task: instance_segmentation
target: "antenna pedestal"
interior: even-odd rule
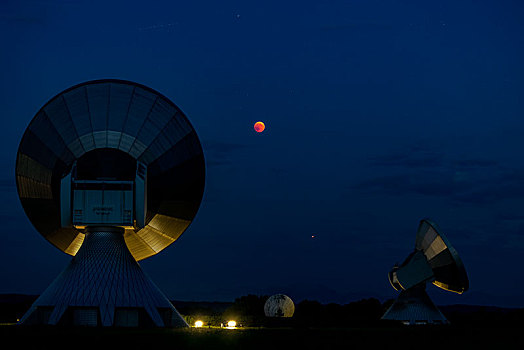
[[[145,274],[126,246],[123,235],[125,229],[118,227],[99,227],[86,227],[86,237],[79,251],[66,268],[53,282],[35,302],[21,320],[22,324],[78,325],[87,326],[128,326],[187,327],[188,325],[170,302]]]
[[[382,317],[382,319],[400,321],[407,325],[432,324],[446,324],[449,322],[446,318],[429,297],[425,290],[425,283],[406,290],[403,290],[395,301]]]

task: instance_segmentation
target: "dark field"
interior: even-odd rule
[[[524,327],[524,309],[506,309],[494,307],[461,305],[441,306],[443,312],[452,324],[444,326],[404,326],[396,323],[379,320],[388,303],[382,304],[372,298],[344,305],[332,304],[323,305],[317,302],[305,301],[298,303],[293,319],[269,321],[259,313],[263,308],[264,298],[255,296],[244,296],[231,303],[203,302],[173,302],[189,324],[193,324],[196,319],[202,319],[208,324],[219,324],[229,319],[235,319],[243,324],[263,326],[232,329],[211,328],[165,329],[99,328],[47,326],[34,327],[11,324],[29,308],[35,296],[0,295],[0,323],[0,336],[5,344],[13,344],[15,349],[87,349],[91,350],[114,349],[135,349],[152,350],[157,348],[176,349],[337,349],[415,349],[419,350],[434,349],[524,349],[522,338]]]
[[[287,328],[250,328],[230,330],[213,328],[209,329],[119,329],[41,327],[37,328],[3,324],[0,328],[0,336],[5,344],[13,344],[16,349],[120,349],[151,349],[155,348],[176,349],[348,349],[376,348],[381,349],[473,349],[478,348],[523,349],[522,327],[465,327],[447,326],[429,327],[425,326],[372,328],[311,328],[307,329]]]

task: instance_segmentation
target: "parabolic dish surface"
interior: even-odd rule
[[[115,149],[126,153],[147,167],[147,207],[145,227],[138,229],[127,229],[124,236],[126,244],[135,259],[140,260],[156,254],[171,244],[187,229],[197,212],[203,195],[205,179],[205,164],[203,151],[196,132],[182,111],[171,101],[159,93],[145,86],[127,81],[110,79],[85,82],[70,88],[55,96],[40,109],[27,127],[18,149],[15,172],[18,192],[23,208],[35,228],[51,243],[64,252],[74,256],[83,242],[84,232],[75,228],[62,228],[60,217],[60,181],[71,169],[76,160],[91,151],[98,149]]]

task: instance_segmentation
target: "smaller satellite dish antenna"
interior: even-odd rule
[[[276,294],[268,298],[264,306],[264,312],[267,317],[284,317],[288,318],[293,316],[295,309],[294,303],[289,296],[282,294]]]
[[[381,319],[396,320],[401,321],[405,324],[444,324],[449,322],[434,304],[425,291],[426,284],[430,282],[441,289],[461,294],[469,289],[469,281],[464,266],[457,252],[439,229],[436,224],[428,219],[422,219],[419,225],[416,237],[414,250],[400,266],[395,265],[388,275],[389,281],[394,289],[401,292],[397,299]]]

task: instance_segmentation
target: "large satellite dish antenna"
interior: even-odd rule
[[[40,109],[27,128],[19,145],[16,167],[16,179],[18,192],[23,208],[34,226],[49,242],[62,251],[74,257],[71,263],[34,304],[20,322],[28,324],[128,325],[188,326],[165,297],[143,273],[137,262],[160,252],[179,238],[195,217],[203,195],[205,176],[205,165],[203,153],[197,134],[182,111],[166,97],[148,87],[128,81],[109,79],[86,82],[72,87],[55,96]]]
[[[443,324],[448,322],[445,317],[430,299],[425,290],[426,285],[429,281],[441,289],[461,294],[469,289],[469,281],[464,266],[457,252],[446,237],[441,233],[436,224],[426,218],[420,221],[417,233],[414,250],[400,266],[395,265],[388,275],[389,281],[394,289],[401,292],[398,298],[382,317],[382,319],[399,320],[406,324]]]

